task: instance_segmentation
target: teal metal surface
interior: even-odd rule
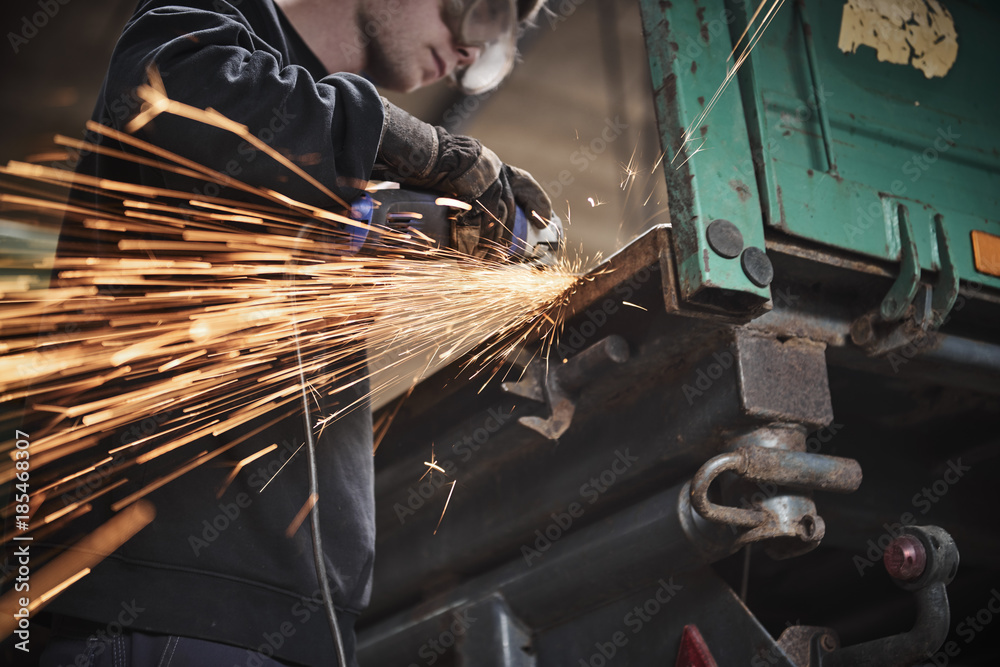
[[[939,214],[935,219],[935,229],[939,258],[941,266],[937,280],[933,286],[932,301],[932,317],[931,326],[937,328],[942,325],[956,302],[960,286],[960,277],[952,258],[951,242],[942,218]]]
[[[883,319],[890,322],[902,319],[917,293],[921,273],[917,248],[906,204],[889,201],[889,216],[894,212],[899,236],[901,257],[899,273],[892,287],[882,302],[880,310]]]
[[[707,243],[706,229],[713,220],[726,219],[738,226],[744,239],[744,247],[764,248],[764,226],[742,101],[735,81],[708,118],[695,132],[695,140],[683,147],[683,132],[701,113],[707,101],[711,100],[727,73],[727,59],[732,48],[729,31],[735,17],[722,0],[668,2],[640,0],[662,147],[666,154],[663,163],[670,199],[670,210],[681,294],[685,301],[717,312],[753,314],[762,311],[771,296],[768,287],[757,287],[745,276],[739,257],[725,258],[714,252]],[[704,150],[697,151],[704,141]]]
[[[899,262],[907,284],[912,278],[911,255],[919,268],[950,274],[939,278],[942,287],[958,278],[1000,288],[1000,278],[977,272],[974,265],[971,231],[978,229],[1000,236],[1000,125],[997,121],[1000,91],[994,84],[1000,61],[994,44],[1000,31],[1000,3],[950,0],[944,3],[954,19],[959,44],[957,61],[943,77],[929,78],[913,66],[878,61],[874,49],[864,46],[847,55],[838,48],[844,1],[785,2],[739,78],[748,132],[758,159],[758,184],[764,216],[770,226],[796,236],[879,259]],[[739,15],[730,32],[738,36],[757,2],[730,0],[728,5]],[[900,203],[907,209],[915,252],[905,242],[897,220]],[[946,308],[949,289],[945,291],[935,309]],[[673,4],[690,6],[691,0]]]

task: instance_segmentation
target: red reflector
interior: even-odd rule
[[[686,625],[683,631],[677,659],[674,667],[717,667],[717,664],[699,631],[695,625]]]

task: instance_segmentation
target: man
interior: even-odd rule
[[[447,193],[475,204],[458,235],[464,250],[481,255],[509,240],[517,203],[541,226],[552,213],[548,199],[529,174],[508,166],[478,142],[425,124],[384,100],[360,73],[389,88],[406,92],[450,76],[468,91],[479,92],[496,86],[513,65],[517,27],[537,13],[541,0],[276,0],[157,0],[142,0],[116,46],[94,116],[99,122],[121,128],[139,109],[132,92],[154,66],[171,98],[201,108],[213,108],[248,127],[344,199],[356,197],[358,184],[375,177]],[[311,531],[305,527],[286,540],[283,532],[311,489],[306,457],[294,454],[306,437],[301,420],[257,421],[241,431],[198,442],[200,448],[219,447],[240,436],[246,440],[226,454],[232,464],[275,442],[279,449],[241,472],[220,498],[214,497],[230,468],[199,468],[150,495],[159,515],[156,521],[53,602],[54,633],[42,665],[224,665],[337,664],[337,644],[342,641],[348,664],[354,664],[354,621],[369,600],[374,547],[374,515],[371,416],[368,408],[347,414],[319,436],[315,447],[323,557],[317,560]],[[143,139],[255,186],[271,187],[308,204],[334,209],[327,197],[233,137],[195,122],[162,114],[140,132]],[[108,178],[189,191],[205,186],[154,168],[113,160],[95,152],[83,157],[78,170]],[[359,382],[319,406],[326,414],[367,394],[367,383]],[[130,471],[130,483],[107,495],[110,503],[144,483],[141,471]],[[264,494],[259,491],[279,466],[282,473]],[[323,588],[331,590],[334,611],[328,612]],[[119,143],[98,137],[98,142],[123,150]],[[66,229],[64,239],[81,230]]]

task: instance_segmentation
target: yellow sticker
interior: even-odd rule
[[[927,78],[944,77],[956,61],[958,48],[957,34],[952,15],[938,0],[847,0],[844,6],[838,46],[844,53],[855,53],[861,45],[875,49],[878,61],[912,66],[922,71]]]
[[[979,230],[975,230],[971,232],[973,246],[975,266],[978,272],[990,275],[1000,277],[1000,236],[993,235]]]

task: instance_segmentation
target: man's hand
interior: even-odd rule
[[[471,137],[451,134],[440,127],[435,127],[421,121],[383,99],[386,119],[373,177],[446,193],[472,204],[473,209],[459,220],[456,230],[456,242],[458,250],[481,257],[487,254],[501,254],[510,247],[517,206],[521,207],[528,219],[538,228],[544,228],[552,215],[551,200],[528,172],[503,164],[496,154]]]

